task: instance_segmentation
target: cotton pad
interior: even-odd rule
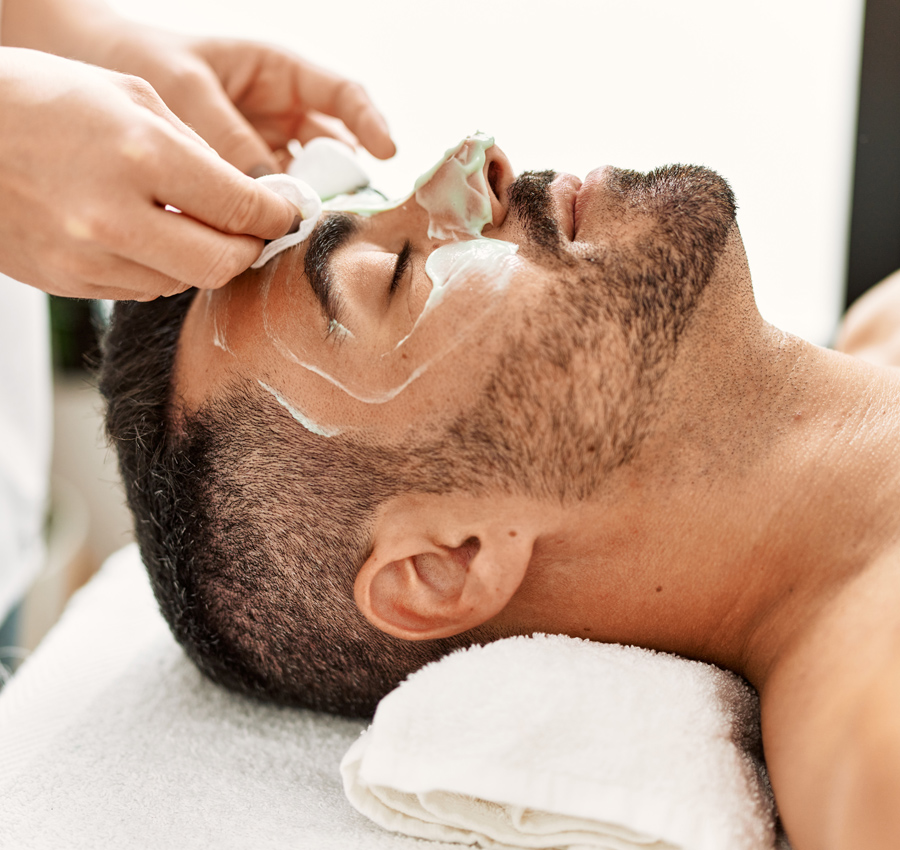
[[[369,177],[361,166],[354,151],[347,145],[329,137],[316,137],[303,146],[294,141],[288,146],[293,158],[287,169],[288,174],[303,181],[312,187],[323,201],[341,194],[353,192],[369,184]]]
[[[269,259],[287,249],[306,240],[314,229],[322,210],[322,201],[313,188],[301,180],[286,174],[271,174],[257,179],[269,189],[286,198],[296,207],[302,218],[298,231],[267,243],[259,257],[250,267],[254,269],[262,267]]]
[[[319,136],[302,147],[296,140],[288,146],[294,158],[289,165],[286,174],[273,174],[258,178],[263,185],[286,198],[296,206],[302,218],[299,230],[268,243],[251,268],[260,268],[273,257],[285,250],[306,240],[311,233],[322,211],[322,200],[353,192],[368,185],[369,179],[350,147],[334,139]]]

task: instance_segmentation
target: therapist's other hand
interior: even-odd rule
[[[283,150],[292,138],[305,142],[316,136],[332,136],[353,144],[358,141],[376,157],[388,158],[396,152],[384,120],[360,85],[308,62],[288,50],[269,45],[235,40],[197,38],[141,26],[120,20],[110,27],[111,37],[97,41],[96,54],[86,58],[97,64],[142,77],[152,84],[169,108],[201,135],[219,154],[247,174],[281,170],[273,152]]]
[[[0,113],[4,118],[0,138],[0,271],[53,294],[79,297],[147,300],[197,287],[217,288],[248,267],[258,256],[265,240],[285,235],[297,215],[292,205],[225,162],[193,131],[182,123],[143,80],[31,50],[0,48]],[[164,209],[168,205],[181,210],[181,214]]]

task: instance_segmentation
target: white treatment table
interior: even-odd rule
[[[338,769],[341,757],[366,724],[309,712],[271,707],[232,694],[206,680],[180,651],[157,610],[135,546],[119,551],[72,601],[62,618],[0,696],[0,848],[216,848],[280,848],[320,850],[447,848],[459,846],[419,841],[383,831],[353,810],[343,795]]]

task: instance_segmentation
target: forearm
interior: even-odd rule
[[[3,46],[25,47],[97,64],[98,49],[129,23],[100,0],[3,0],[1,33]]]

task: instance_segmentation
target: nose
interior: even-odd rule
[[[501,227],[506,217],[508,209],[508,190],[515,177],[511,163],[503,151],[495,144],[485,152],[484,176],[491,206],[492,217],[491,222],[484,227],[483,234],[493,228]]]

